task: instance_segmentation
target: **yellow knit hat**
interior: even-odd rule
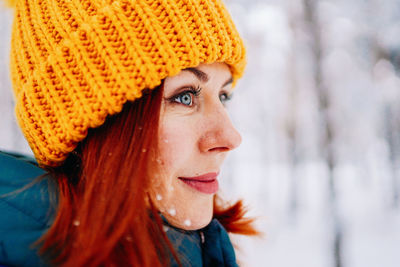
[[[78,0],[13,0],[14,10],[10,62],[11,74],[16,100],[16,116],[24,134],[40,165],[56,166],[61,164],[78,143],[86,137],[88,128],[94,128],[103,124],[107,116],[121,111],[124,103],[141,97],[143,89],[157,87],[164,78],[178,74],[183,69],[196,66],[201,63],[224,62],[229,65],[235,83],[242,74],[245,66],[245,50],[244,45],[228,13],[221,0]]]

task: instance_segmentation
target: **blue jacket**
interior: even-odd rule
[[[49,213],[50,206],[47,189],[47,180],[45,179],[20,192],[16,191],[28,185],[38,176],[45,174],[45,171],[38,167],[33,160],[22,156],[7,154],[0,152],[0,264],[15,266],[44,266],[38,257],[36,249],[30,246],[42,236],[45,230],[50,226]]]
[[[45,171],[38,167],[35,161],[31,158],[13,153],[0,152],[0,266],[46,266],[37,255],[37,248],[33,245],[52,224],[51,215],[55,213],[50,204],[48,190],[49,186]],[[175,228],[165,221],[165,230],[175,249],[183,266],[237,266],[234,251],[226,231],[217,220],[213,219],[207,227],[196,231],[186,231]],[[178,266],[174,259],[172,266]],[[44,178],[38,180],[39,175]]]

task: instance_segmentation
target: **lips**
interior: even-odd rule
[[[187,185],[198,191],[202,193],[209,194],[213,194],[217,192],[219,187],[219,186],[217,178],[219,173],[212,172],[214,173],[208,173],[200,176],[190,177],[178,177],[179,179]]]

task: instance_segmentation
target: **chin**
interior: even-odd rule
[[[195,207],[188,210],[181,210],[176,212],[180,213],[173,216],[167,213],[163,214],[163,215],[167,220],[169,224],[180,229],[187,230],[197,230],[203,228],[208,225],[211,221],[213,217],[213,205],[206,205],[202,207]]]
[[[184,230],[197,230],[201,229],[205,227],[211,222],[212,218],[213,217],[211,217],[206,220],[198,221],[192,220],[194,221],[189,224],[185,223],[187,220],[187,219],[182,222],[183,221],[176,221],[173,219],[171,219],[167,218],[168,222],[175,227]]]
[[[201,216],[201,218],[195,218],[192,220],[190,225],[188,225],[184,223],[179,228],[183,229],[184,230],[197,230],[206,227],[211,221],[213,216],[212,215],[212,211],[209,216]]]

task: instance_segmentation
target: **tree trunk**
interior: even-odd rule
[[[317,92],[320,115],[321,146],[320,150],[323,158],[326,163],[328,168],[329,190],[329,207],[332,218],[333,225],[332,229],[333,233],[333,258],[335,267],[342,267],[342,225],[338,215],[338,209],[336,200],[336,196],[334,174],[334,170],[336,163],[333,148],[333,138],[334,140],[333,124],[329,113],[330,109],[330,105],[328,89],[323,82],[322,65],[322,53],[323,49],[321,41],[321,34],[317,11],[317,0],[303,0],[304,7],[305,19],[309,29],[312,49],[314,57],[313,59],[315,68],[314,75],[315,85]]]

